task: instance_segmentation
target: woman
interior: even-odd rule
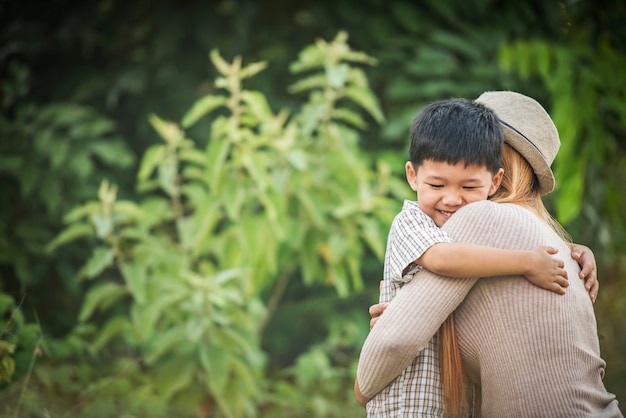
[[[602,383],[605,363],[601,358],[592,303],[582,281],[572,279],[565,295],[557,295],[538,288],[520,277],[489,279],[448,279],[423,270],[411,283],[407,284],[389,306],[366,340],[362,351],[357,374],[358,388],[366,399],[370,399],[400,374],[453,310],[464,369],[470,380],[478,386],[481,416],[568,416],[621,417],[614,395],[607,392]],[[494,110],[504,125],[506,146],[503,155],[506,181],[497,200],[508,203],[480,202],[471,204],[458,211],[443,227],[456,241],[513,249],[530,249],[539,244],[557,247],[570,277],[577,277],[580,269],[574,260],[569,259],[570,247],[550,224],[550,218],[541,201],[541,195],[552,190],[555,181],[549,168],[560,145],[556,128],[541,105],[529,97],[514,92],[487,92],[476,100]]]

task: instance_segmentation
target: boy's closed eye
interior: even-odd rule
[[[444,186],[440,184],[425,183],[427,184],[432,188],[436,189],[440,189]]]

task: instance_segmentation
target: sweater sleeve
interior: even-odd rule
[[[366,339],[360,355],[357,372],[357,380],[361,391],[365,397],[372,398],[394,380],[412,361],[434,335],[444,321],[464,299],[478,279],[474,278],[450,278],[438,275],[426,270],[421,270],[412,281],[405,285],[392,301]],[[488,201],[481,201],[466,206],[457,212],[443,227],[455,241],[490,246],[493,235],[491,231],[496,221],[496,204]]]

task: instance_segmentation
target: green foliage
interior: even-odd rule
[[[0,294],[0,385],[12,382],[17,368],[19,375],[24,374],[26,364],[31,363],[39,351],[38,345],[40,336],[39,327],[26,321],[19,307],[10,296],[4,294]]]
[[[139,202],[117,199],[117,188],[105,180],[100,185],[97,200],[76,207],[66,215],[67,228],[50,243],[49,250],[88,237],[97,244],[76,278],[92,282],[78,315],[84,325],[102,323],[101,331],[84,335],[90,354],[98,358],[126,347],[152,377],[140,388],[176,405],[189,404],[182,412],[189,415],[203,405],[225,417],[253,416],[267,386],[261,383],[265,358],[259,340],[281,297],[286,281],[301,276],[305,283],[331,285],[341,297],[362,288],[360,265],[364,241],[379,259],[383,257],[386,227],[394,215],[396,202],[387,197],[388,169],[376,165],[358,149],[358,128],[366,127],[358,108],[380,121],[384,119],[362,69],[353,65],[374,63],[371,58],[348,47],[346,33],[340,33],[332,42],[320,41],[303,51],[291,70],[309,73],[305,81],[294,84],[291,91],[308,94],[308,100],[297,114],[284,110],[274,113],[261,92],[242,90],[242,82],[265,68],[264,62],[244,65],[238,56],[229,64],[215,50],[209,55],[219,74],[214,83],[219,92],[197,99],[178,125],[152,114],[149,121],[163,142],[148,148],[138,169],[137,186],[143,197]],[[182,128],[211,115],[210,139],[205,149],[199,149]],[[352,379],[344,369],[331,379],[343,383]],[[314,353],[306,355],[300,362],[315,360]],[[331,416],[323,408],[313,416]]]
[[[624,102],[626,87],[626,79],[622,77],[611,77],[612,70],[626,64],[626,58],[606,43],[593,47],[582,47],[574,48],[537,42],[520,42],[503,49],[503,63],[508,68],[514,68],[523,76],[538,75],[544,81],[552,96],[551,114],[559,130],[562,144],[555,162],[555,174],[560,193],[556,205],[557,217],[565,224],[569,224],[584,211],[583,195],[593,194],[585,190],[591,188],[604,188],[601,194],[609,201],[619,199],[621,184],[615,185],[610,175],[601,176],[609,181],[602,185],[589,176],[589,172],[595,170],[613,172],[622,162],[619,156],[626,146],[618,134],[626,130],[623,121],[626,116],[626,106]],[[587,208],[598,209],[592,204],[586,204]],[[604,225],[600,230],[608,234]]]
[[[359,347],[364,337],[361,332],[368,327],[356,318],[350,320],[343,323],[334,323],[330,328],[329,334],[324,341],[313,346],[299,357],[293,366],[282,370],[267,396],[268,400],[262,410],[262,417],[274,418],[310,416],[323,417],[357,417],[365,415],[365,411],[354,401],[353,388],[359,351],[354,348]]]
[[[187,3],[183,9],[173,2],[138,0],[134,2],[41,3],[5,2],[0,7],[0,133],[0,292],[19,302],[25,325],[41,322],[42,354],[29,374],[35,343],[24,333],[11,334],[16,371],[0,393],[0,415],[43,416],[94,416],[185,416],[193,405],[203,405],[193,416],[210,416],[216,409],[199,396],[200,391],[176,392],[166,401],[152,380],[157,378],[129,329],[131,307],[154,300],[152,276],[128,262],[121,268],[110,243],[97,237],[124,229],[124,252],[157,235],[164,242],[158,256],[177,258],[165,251],[180,233],[196,258],[210,247],[193,243],[208,230],[232,235],[210,245],[217,253],[247,262],[262,256],[239,243],[268,241],[263,269],[286,267],[297,249],[273,235],[281,218],[297,219],[296,208],[304,212],[317,233],[293,224],[283,230],[308,253],[306,281],[301,264],[283,274],[257,273],[257,285],[246,280],[246,298],[260,285],[259,299],[266,309],[256,337],[264,346],[260,415],[289,416],[327,410],[352,412],[350,360],[340,361],[324,348],[328,361],[315,363],[326,335],[352,335],[336,331],[337,324],[358,323],[366,333],[367,306],[375,300],[382,265],[377,257],[381,225],[386,230],[391,218],[360,217],[359,234],[366,241],[357,263],[366,289],[359,292],[357,275],[340,282],[351,297],[337,296],[337,284],[319,280],[329,269],[322,256],[347,251],[340,239],[339,218],[329,217],[327,205],[316,201],[321,191],[292,198],[276,198],[275,178],[261,175],[271,170],[277,153],[272,146],[258,146],[253,164],[238,161],[242,171],[221,172],[234,155],[230,142],[212,140],[217,118],[230,119],[227,91],[206,80],[207,59],[200,51],[220,50],[227,69],[236,53],[260,64],[250,67],[240,99],[250,111],[239,119],[255,134],[261,135],[249,115],[271,115],[280,132],[288,125],[302,127],[317,141],[316,122],[324,111],[321,106],[300,107],[299,100],[316,89],[323,101],[327,75],[320,70],[325,46],[308,45],[313,38],[331,39],[339,28],[347,29],[353,46],[377,58],[377,65],[367,69],[368,81],[384,112],[367,108],[368,94],[358,89],[337,99],[332,123],[361,131],[351,139],[360,149],[387,162],[381,163],[362,158],[358,171],[342,170],[336,176],[352,195],[364,168],[380,173],[376,193],[396,196],[395,209],[410,192],[402,178],[410,120],[425,102],[453,96],[475,97],[485,90],[507,88],[528,93],[550,107],[560,96],[546,86],[564,77],[573,85],[562,89],[576,91],[578,80],[586,79],[585,94],[566,94],[583,109],[594,72],[589,62],[597,60],[599,79],[614,87],[600,88],[594,118],[584,129],[595,132],[608,130],[611,135],[594,137],[590,153],[603,149],[609,164],[583,163],[582,210],[567,226],[575,239],[595,250],[603,286],[596,307],[603,354],[608,359],[606,386],[624,401],[623,316],[623,196],[617,186],[625,182],[621,123],[614,112],[604,112],[603,95],[614,97],[623,77],[619,71],[626,33],[624,1],[610,0],[600,8],[592,2],[409,1],[339,0],[332,2],[240,2]],[[498,64],[498,48],[517,40],[546,41],[551,52],[556,45],[571,57],[537,61],[538,54],[526,62],[535,67],[564,63],[543,83],[536,72],[505,72]],[[193,138],[193,147],[178,150],[178,172],[172,168],[167,142],[153,143],[158,116],[180,121],[185,138]],[[310,189],[316,181],[336,185],[332,177],[310,173],[311,162],[330,157],[311,148],[291,151],[276,160],[294,170],[286,182],[306,171]],[[104,178],[117,189],[114,207],[118,216],[90,216],[102,203],[89,203]],[[171,195],[184,172],[186,190],[180,198],[185,218],[189,209],[214,214],[176,225]],[[331,69],[327,77],[336,86],[349,77],[356,84],[358,64]],[[295,375],[307,369],[293,364],[319,364],[337,371],[318,370],[317,384],[307,385]],[[218,202],[190,203],[187,196],[206,194],[206,177],[220,190]],[[89,149],[93,141],[106,148],[119,141],[124,144],[113,160]],[[293,69],[302,71],[290,89],[286,89],[290,61],[300,52],[308,57]],[[73,132],[62,113],[67,111],[81,127],[64,146],[66,132]],[[323,405],[315,409],[299,391],[307,387]],[[326,221],[332,218],[326,244],[314,249]],[[273,194],[263,198],[245,192],[257,183]],[[39,131],[55,147],[42,150],[34,145]],[[600,40],[613,51],[581,52]],[[354,360],[361,341],[339,349]],[[344,202],[334,215],[350,217],[355,209]],[[103,135],[80,135],[93,121]],[[308,111],[319,112],[307,125],[297,118]],[[258,219],[239,225],[238,216],[254,213]],[[563,188],[556,191],[557,203],[571,199]],[[38,179],[27,196],[20,190],[34,178]],[[57,195],[39,186],[38,180],[57,188]],[[314,351],[311,361],[298,360],[298,355]],[[229,187],[232,175],[246,187]],[[387,117],[383,125],[372,124],[381,113]],[[262,174],[250,180],[247,167]],[[324,385],[344,388],[331,394]],[[585,161],[583,152],[576,152],[573,159]],[[603,140],[618,144],[610,152]],[[261,219],[273,219],[256,231]],[[158,314],[146,312],[148,324]],[[155,363],[168,360],[167,350]],[[74,152],[83,163],[71,163]],[[20,164],[36,173],[23,173]],[[143,158],[132,164],[133,154]],[[37,120],[36,130],[27,126]]]

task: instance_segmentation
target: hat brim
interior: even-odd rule
[[[536,147],[514,130],[502,123],[505,136],[505,143],[507,143],[519,153],[523,156],[526,161],[530,164],[537,177],[539,184],[539,193],[543,196],[553,191],[555,186],[555,179],[552,170]]]

